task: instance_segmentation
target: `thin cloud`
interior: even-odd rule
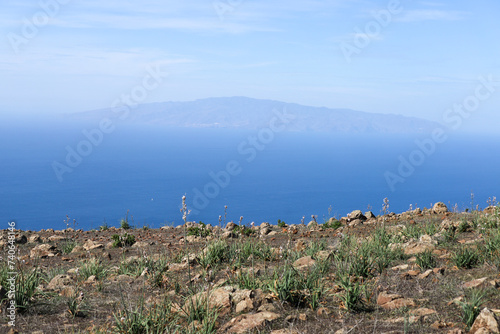
[[[404,22],[411,22],[434,21],[455,21],[464,19],[465,13],[457,11],[433,10],[428,9],[426,10],[409,10],[404,12],[400,17],[396,18],[397,21]]]

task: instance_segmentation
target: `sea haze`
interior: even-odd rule
[[[402,135],[313,133],[309,132],[278,132],[265,147],[255,151],[254,159],[249,162],[250,154],[241,152],[252,147],[248,136],[256,136],[260,130],[168,128],[153,125],[135,126],[121,124],[103,138],[71,173],[63,173],[61,183],[53,169],[54,161],[65,164],[68,147],[74,149],[84,138],[82,130],[95,128],[95,123],[14,125],[0,133],[1,170],[0,219],[7,226],[8,220],[16,220],[20,229],[38,230],[44,228],[64,229],[67,214],[82,229],[97,228],[104,223],[117,226],[127,213],[134,225],[156,227],[168,224],[179,225],[183,219],[179,209],[184,194],[191,212],[189,219],[216,225],[227,204],[227,220],[237,221],[243,215],[243,223],[277,222],[278,218],[289,223],[299,223],[304,215],[307,222],[314,213],[321,222],[330,213],[339,217],[355,209],[367,210],[368,206],[376,214],[380,214],[383,198],[389,197],[391,211],[402,212],[412,206],[429,207],[433,202],[442,201],[452,206],[457,202],[460,210],[470,206],[470,191],[475,193],[474,202],[485,208],[487,197],[499,195],[500,183],[498,173],[500,140],[489,137],[457,137],[452,134],[408,177],[391,191],[384,176],[385,171],[398,172],[399,156],[408,157],[417,147],[414,140],[430,138],[425,134]],[[206,186],[212,182],[211,171],[216,174],[226,169],[229,161],[237,164],[239,173],[218,187],[218,193],[199,205],[194,202],[197,190],[203,194]]]

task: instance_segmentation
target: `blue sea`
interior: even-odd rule
[[[181,199],[185,194],[189,213],[188,220],[219,224],[219,216],[224,217],[226,205],[227,221],[239,221],[243,216],[243,224],[269,222],[275,224],[279,218],[288,223],[300,223],[303,216],[306,222],[315,214],[320,222],[331,216],[340,217],[355,209],[368,210],[380,215],[384,197],[389,199],[389,211],[402,212],[411,207],[427,207],[438,201],[444,201],[451,209],[456,203],[461,210],[477,205],[485,208],[489,197],[500,196],[500,139],[495,137],[448,133],[446,141],[429,146],[424,153],[415,141],[429,142],[430,135],[380,135],[297,133],[279,132],[267,137],[258,130],[202,129],[173,129],[154,126],[118,126],[112,131],[93,138],[94,144],[81,131],[99,128],[97,124],[52,123],[4,126],[0,134],[1,169],[0,174],[0,228],[8,228],[7,222],[14,220],[22,230],[63,229],[69,216],[70,226],[87,230],[103,225],[118,226],[121,219],[128,217],[130,223],[137,227],[148,226],[153,228],[182,224]],[[387,172],[400,178],[391,187],[387,180]],[[68,157],[68,152],[79,153],[83,155]],[[411,166],[400,166],[403,160]]]

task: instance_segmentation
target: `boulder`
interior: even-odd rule
[[[435,214],[444,214],[448,212],[448,209],[446,205],[442,202],[438,202],[433,205],[432,212]]]
[[[379,295],[377,299],[377,304],[385,309],[391,310],[403,307],[411,307],[416,305],[413,299],[407,298],[403,298],[401,295],[397,294],[388,294],[388,293],[384,291],[379,294]]]
[[[87,251],[95,249],[104,248],[104,245],[102,244],[95,243],[93,240],[89,239],[83,244],[84,251],[85,250]]]
[[[30,253],[30,257],[34,258],[38,257],[43,258],[57,256],[55,255],[60,254],[60,252],[54,245],[46,244],[41,244],[31,249]]]
[[[354,220],[358,219],[362,221],[368,220],[366,219],[368,218],[364,216],[361,210],[354,210],[347,216],[351,219],[349,220]]]
[[[313,266],[316,262],[311,256],[307,256],[300,258],[293,263],[293,267],[298,270],[302,270],[307,269]]]
[[[51,280],[47,286],[48,291],[49,290],[61,290],[66,287],[71,286],[73,283],[73,279],[68,275],[57,275]]]
[[[268,323],[280,318],[280,315],[272,312],[265,311],[253,314],[243,314],[232,319],[221,327],[221,332],[232,333],[244,333],[264,327]]]
[[[498,322],[494,314],[488,308],[484,308],[475,320],[468,334],[480,334],[496,333],[500,333],[499,328]]]

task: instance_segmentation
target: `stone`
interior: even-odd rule
[[[437,312],[434,310],[427,308],[419,308],[410,312],[412,315],[419,316],[427,316],[432,314],[436,314]]]
[[[424,279],[428,277],[429,275],[433,273],[433,270],[431,269],[426,270],[424,273],[419,274],[417,277],[419,279]]]
[[[239,238],[238,237],[238,235],[230,231],[227,231],[225,232],[221,235],[222,240],[223,239]]]
[[[348,226],[353,227],[357,226],[361,224],[363,224],[363,220],[359,219],[353,219],[355,220],[351,220],[348,224]]]
[[[98,244],[93,241],[90,239],[88,239],[83,245],[84,250],[88,251],[91,250],[95,249],[104,248],[104,245],[102,244]]]
[[[485,283],[488,278],[486,277],[482,277],[484,278],[477,279],[470,281],[467,282],[462,285],[463,288],[476,288],[481,286],[486,285]]]
[[[387,303],[395,299],[403,298],[402,297],[402,296],[398,294],[388,294],[387,292],[383,291],[378,296],[377,300],[377,304],[381,306],[382,305]]]
[[[382,307],[386,309],[391,310],[398,308],[405,307],[410,307],[415,306],[415,303],[413,299],[407,298],[403,298],[401,295],[397,294],[388,294],[388,293],[384,291],[382,292],[381,292],[377,298],[377,304]]]
[[[265,236],[266,235],[267,235],[272,231],[270,227],[264,227],[260,229],[260,234]]]
[[[80,253],[78,252],[83,252],[85,251],[83,247],[81,245],[77,245],[72,249],[71,254]]]
[[[298,239],[295,245],[295,250],[299,252],[305,250],[307,247],[307,241],[304,239]]]
[[[435,214],[444,214],[448,212],[448,209],[446,205],[442,202],[438,202],[433,205],[432,212]]]
[[[496,206],[489,206],[483,210],[484,213],[489,214],[494,214],[496,211],[498,207]]]
[[[422,235],[418,241],[411,241],[402,245],[405,254],[408,255],[414,255],[422,253],[426,251],[432,251],[436,248],[437,241],[433,239],[430,236],[426,235]]]
[[[311,256],[307,256],[300,258],[293,263],[293,267],[298,270],[302,270],[307,269],[313,266],[316,262]]]
[[[298,334],[300,333],[296,330],[290,329],[281,329],[277,330],[274,330],[269,333],[271,334]]]
[[[64,236],[60,235],[53,235],[49,237],[48,236],[48,240],[52,242],[56,242],[65,240],[68,239]]]
[[[36,234],[33,234],[35,235],[31,235],[28,239],[28,242],[31,243],[37,243],[41,241],[40,235]]]
[[[366,218],[361,211],[362,210],[355,210],[348,214],[348,218],[349,216],[350,220],[354,220],[358,219],[362,221],[363,221],[367,220],[367,216]]]
[[[498,322],[494,314],[488,308],[484,308],[475,320],[468,334],[474,334],[485,333],[483,334],[492,333],[500,333],[499,328]]]
[[[73,284],[73,280],[70,275],[66,275],[60,274],[62,275],[57,275],[51,280],[47,286],[48,291],[49,290],[60,290],[64,288]]]
[[[75,296],[76,291],[74,287],[72,286],[67,286],[63,288],[59,294],[60,296],[69,298]]]
[[[51,257],[55,256],[61,252],[53,245],[47,244],[41,244],[31,249],[30,253],[30,257],[33,258],[39,257],[42,258]]]
[[[400,270],[404,270],[408,269],[409,265],[407,264],[400,264],[402,265],[395,266],[391,268],[394,271]]]
[[[368,211],[366,212],[364,213],[366,214],[364,214],[367,219],[373,219],[377,217],[372,213],[374,212]]]
[[[315,256],[316,259],[322,261],[326,260],[332,256],[332,253],[329,251],[322,250],[322,251],[317,252]]]
[[[243,333],[264,327],[268,323],[280,318],[280,315],[276,313],[264,311],[265,312],[261,312],[253,314],[243,314],[232,319],[221,327],[221,332],[232,333]]]
[[[415,305],[415,303],[413,299],[409,298],[399,298],[387,303],[382,305],[383,308],[386,309],[391,310],[404,307],[414,307]]]
[[[307,224],[308,229],[309,228],[314,228],[318,227],[318,223],[316,221],[313,220],[311,221]]]
[[[251,299],[245,299],[236,304],[235,311],[237,313],[249,312],[249,311],[253,310],[254,307],[253,302]]]
[[[237,225],[235,223],[231,222],[229,222],[228,224],[227,222],[226,228],[225,226],[226,231],[233,231],[234,229]]]
[[[25,236],[27,235],[22,234],[17,236],[16,236],[14,240],[15,243],[18,244],[26,244],[28,241],[27,237]]]
[[[140,242],[136,242],[130,247],[133,248],[146,248],[151,245],[150,244],[150,243],[142,241],[138,241]]]

